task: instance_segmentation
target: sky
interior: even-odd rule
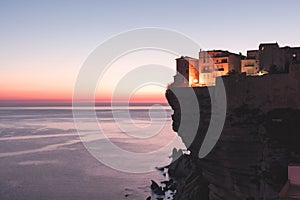
[[[93,50],[103,42],[115,35],[133,29],[147,27],[155,27],[174,30],[186,35],[196,41],[204,50],[215,49],[222,49],[245,54],[247,49],[257,49],[259,43],[272,42],[278,42],[280,46],[300,46],[300,33],[298,8],[300,7],[300,1],[296,0],[279,1],[263,0],[242,1],[233,0],[223,1],[219,0],[211,1],[188,1],[166,0],[162,1],[154,0],[150,1],[138,0],[107,0],[98,1],[59,0],[30,1],[0,0],[0,101],[15,101],[19,100],[38,101],[71,101],[76,79],[83,64]],[[149,86],[115,96],[121,101],[125,96],[142,102],[153,101],[164,101],[164,86]],[[114,77],[113,73],[105,78],[109,80],[103,84],[104,92],[99,92],[95,95],[102,101],[109,101],[115,84],[110,84],[110,78]],[[117,71],[127,72],[131,65],[126,58],[123,62],[115,63]],[[163,63],[175,69],[174,55],[165,55]],[[156,60],[162,56],[149,52],[151,60]],[[173,77],[166,77],[166,84],[171,82]],[[136,93],[138,96],[129,96]]]

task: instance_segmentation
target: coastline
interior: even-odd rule
[[[171,88],[166,91],[166,97],[174,112],[173,117],[173,129],[185,142],[185,138],[189,138],[190,131],[185,121],[180,121],[183,116],[187,119],[193,119],[192,108],[182,107],[178,102],[188,102],[191,97],[185,95],[188,90],[194,90],[197,96],[201,113],[201,118],[195,139],[188,148],[193,152],[191,158],[184,158],[173,165],[199,165],[201,170],[190,176],[208,183],[205,187],[202,183],[192,184],[194,180],[186,176],[183,183],[178,187],[186,189],[179,190],[174,199],[178,200],[195,199],[193,196],[211,200],[248,199],[280,199],[279,194],[288,179],[287,174],[289,163],[300,163],[300,149],[297,144],[299,140],[297,133],[300,129],[300,112],[299,97],[300,82],[297,77],[291,78],[290,74],[277,74],[258,77],[254,83],[256,77],[234,76],[220,77],[224,82],[227,98],[227,111],[225,124],[221,136],[212,151],[204,158],[194,158],[198,154],[206,134],[207,127],[210,122],[210,97],[207,92],[207,87],[199,88]],[[183,166],[178,173],[175,169],[175,176],[182,171],[188,172],[193,171]],[[200,193],[209,190],[208,194]],[[263,88],[258,91],[259,86]]]

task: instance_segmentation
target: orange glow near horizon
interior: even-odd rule
[[[113,94],[110,92],[108,92],[96,95],[95,100],[97,102],[109,102],[113,101],[114,102],[118,102],[123,103],[121,102],[138,103],[167,103],[167,101],[165,97],[165,89],[161,87],[157,86],[146,86],[136,91],[132,94],[118,94],[114,95],[117,97],[113,97]]]
[[[72,92],[56,91],[36,91],[14,90],[11,91],[1,91],[0,101],[22,101],[39,103],[40,102],[46,103],[49,102],[49,103],[53,102],[58,103],[72,103]],[[121,103],[123,102],[138,103],[165,103],[167,102],[164,95],[164,92],[150,91],[151,92],[145,91],[137,92],[129,97],[127,95],[115,97],[113,100],[111,95],[106,93],[107,94],[97,95],[95,97],[95,102],[100,103],[105,103],[113,101]]]
[[[7,102],[22,101],[38,103],[41,102],[43,103],[52,102],[58,103],[63,102],[72,103],[74,86],[79,72],[81,68],[80,63],[87,57],[82,57],[82,60],[76,59],[67,60],[62,54],[56,62],[45,60],[41,57],[29,59],[30,55],[22,54],[20,59],[12,62],[5,63],[7,69],[2,72],[0,80],[0,102]],[[99,82],[95,92],[95,99],[89,99],[85,98],[88,97],[94,96],[86,94],[83,89],[80,98],[82,102],[86,101],[93,101],[101,103],[108,103],[112,101],[116,102],[147,103],[167,103],[164,95],[167,84],[172,81],[174,71],[165,75],[164,79],[160,82],[161,86],[155,86],[132,85],[133,83],[126,81],[120,85],[118,85],[125,77],[137,68],[149,64],[167,66],[175,66],[175,55],[163,51],[147,50],[130,53],[123,57],[121,57],[112,64],[102,77],[99,75]],[[141,71],[141,76],[150,75]],[[134,86],[136,86],[137,92]]]

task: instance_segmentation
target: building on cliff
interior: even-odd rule
[[[192,87],[213,86],[217,77],[223,76],[232,73],[246,73],[247,76],[259,76],[268,73],[288,73],[291,68],[295,67],[295,63],[300,62],[300,47],[279,47],[278,43],[261,43],[258,50],[251,50],[247,51],[247,56],[243,56],[242,54],[237,54],[227,51],[221,50],[199,51],[199,58],[183,57],[176,59],[176,67],[177,73],[174,77],[174,82],[171,86],[178,87]]]
[[[196,86],[199,82],[199,76],[198,63],[198,59],[187,57],[181,57],[176,59],[176,69],[177,73],[174,77],[174,83],[177,83],[178,86],[186,86],[184,87],[192,86]]]
[[[278,43],[267,43],[265,44],[260,44],[259,47],[259,62],[260,70],[266,70],[272,72],[284,73],[289,71],[289,66],[293,61],[298,60],[300,59],[300,47],[288,47],[290,46],[283,47],[279,47]]]
[[[216,77],[223,76],[231,72],[241,72],[241,60],[245,57],[240,54],[236,54],[231,52],[222,50],[202,51],[200,50],[198,59],[189,57],[181,57],[176,59],[176,67],[177,73],[174,77],[174,86],[181,87],[193,87],[208,86],[215,85],[215,81]]]
[[[219,76],[223,76],[229,73],[234,71],[239,73],[240,71],[241,73],[241,60],[244,56],[227,51],[219,50],[213,50],[211,51],[200,51],[199,54],[199,60],[198,64],[199,74],[199,85],[201,86],[210,85],[214,85],[215,83],[215,78]]]
[[[241,60],[241,72],[244,73],[245,73],[250,76],[256,76],[259,72],[259,51],[257,50],[251,50],[247,51],[247,57]]]
[[[272,73],[262,76],[248,76],[244,73],[230,76],[217,77],[216,87],[176,87],[167,89],[166,98],[173,111],[172,120],[173,130],[181,137],[183,142],[191,153],[191,161],[179,160],[171,169],[175,171],[179,180],[176,196],[176,200],[194,200],[198,199],[215,200],[275,200],[300,199],[299,168],[290,163],[300,163],[300,148],[299,144],[300,138],[300,61],[294,60],[289,64],[289,73]],[[213,121],[213,114],[218,116],[214,119],[218,119],[222,116],[218,110],[212,110],[213,103],[219,105],[223,99],[219,99],[220,90],[217,84],[222,82],[226,92],[226,114],[224,126],[219,137],[209,134],[209,129]],[[199,153],[207,140],[216,141],[215,145],[205,157],[198,157]],[[193,102],[196,97],[197,106]],[[196,118],[200,112],[200,119]],[[191,138],[192,133],[196,135]]]

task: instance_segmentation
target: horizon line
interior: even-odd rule
[[[0,100],[0,107],[56,107],[54,106],[60,107],[67,106],[65,107],[73,106],[73,104],[72,100],[31,100],[25,99],[27,100]],[[120,101],[115,102],[107,101],[99,101],[91,102],[96,106],[110,106],[113,104],[112,103],[118,106],[123,106],[128,105],[132,106],[137,105],[151,105],[158,104],[163,105],[167,105],[169,104],[165,101],[153,101],[149,100],[151,101],[130,101],[132,102]],[[80,106],[85,106],[90,102],[82,102]]]

